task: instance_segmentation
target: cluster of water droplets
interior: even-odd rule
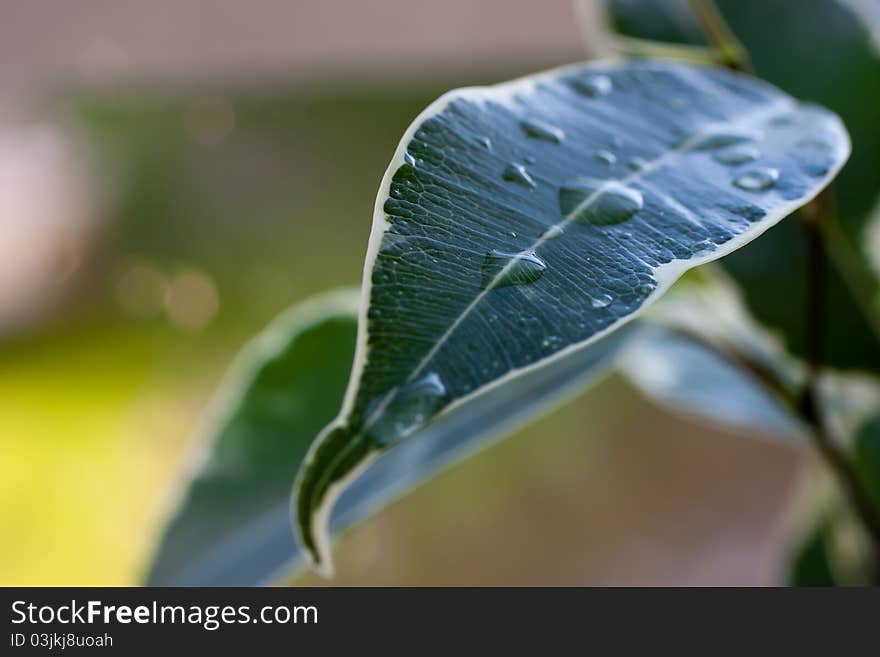
[[[733,129],[725,127],[707,131],[689,138],[682,144],[690,150],[711,153],[711,157],[718,163],[728,167],[735,168],[751,163],[761,157],[761,152],[756,143],[761,139],[761,133],[753,129]],[[735,175],[732,181],[733,185],[746,191],[755,192],[767,191],[776,185],[780,175],[777,169],[769,167],[752,167]]]
[[[579,178],[561,184],[558,193],[560,221],[545,228],[540,237],[543,241],[557,239],[564,234],[566,225],[570,222],[606,227],[625,223],[644,208],[644,197],[641,191],[621,180],[602,180]],[[367,434],[378,445],[387,446],[400,441],[419,430],[441,409],[448,399],[446,387],[436,371],[394,388],[371,403],[367,410],[367,418],[375,413],[375,421],[368,427]],[[758,146],[761,136],[757,131],[721,128],[691,136],[678,146],[683,150],[708,154],[716,163],[733,170],[732,184],[742,190],[758,193],[772,189],[779,181],[780,171],[769,166],[750,166],[763,156]],[[492,249],[484,257],[481,273],[483,290],[531,284],[542,278],[548,265],[534,250],[512,251]],[[803,160],[801,166],[812,176],[824,175],[830,167],[832,149],[827,143],[816,140],[805,140],[798,144]],[[527,138],[552,145],[562,144],[566,138],[565,130],[546,121],[532,118],[520,121],[519,128]],[[575,92],[589,99],[599,98],[612,92],[614,86],[610,77],[600,73],[570,78],[567,82]],[[529,189],[536,189],[537,183],[526,167],[536,161],[532,155],[506,164],[501,173],[502,180]],[[603,292],[592,292],[589,306],[600,311],[612,305],[615,297]],[[618,156],[608,147],[594,152],[594,159],[610,168],[618,164]],[[543,337],[539,345],[544,351],[553,352],[564,346],[563,338],[551,334]],[[693,254],[697,256],[713,252],[718,246],[708,238],[694,244]],[[650,164],[638,156],[626,159],[625,166],[632,172],[644,171]],[[634,292],[644,297],[653,293],[658,283],[652,280],[638,283]],[[493,151],[493,144],[487,136],[476,136],[475,143],[487,151]],[[621,241],[633,237],[630,231],[617,231]],[[406,152],[405,163],[415,167],[418,161]],[[778,120],[773,127],[785,127],[787,123]]]

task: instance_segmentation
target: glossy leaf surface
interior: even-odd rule
[[[570,67],[496,86],[452,91],[429,107],[407,130],[380,188],[366,266],[365,301],[351,383],[340,416],[318,438],[299,477],[294,508],[303,542],[320,567],[328,565],[327,515],[346,484],[380,455],[481,396],[573,355],[635,316],[689,268],[720,257],[753,239],[815,195],[834,175],[849,154],[848,138],[837,117],[821,108],[803,105],[767,84],[726,71],[652,62]]]
[[[773,2],[764,0],[716,0],[715,5],[748,52],[756,74],[803,100],[817,102],[840,114],[853,140],[852,156],[835,181],[836,209],[841,230],[829,249],[836,266],[828,275],[826,360],[838,368],[880,371],[880,312],[876,303],[880,281],[868,255],[870,226],[880,194],[880,122],[876,118],[880,92],[880,12],[871,0],[812,0],[808,3]],[[791,352],[802,355],[806,339],[803,278],[807,265],[803,229],[794,222],[785,222],[760,241],[726,259],[725,266],[745,288],[750,309],[763,323],[782,331]],[[642,39],[703,46],[708,42],[688,0],[605,0],[611,22],[619,34]]]

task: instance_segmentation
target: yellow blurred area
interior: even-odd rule
[[[159,497],[179,463],[185,438],[191,433],[200,405],[199,395],[186,387],[188,380],[158,369],[148,340],[111,333],[99,339],[59,345],[45,344],[6,363],[0,369],[0,521],[8,531],[0,559],[0,583],[26,585],[49,584],[135,584],[161,504]]]

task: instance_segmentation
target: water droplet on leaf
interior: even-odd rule
[[[637,156],[630,159],[627,163],[628,168],[633,171],[640,171],[644,170],[648,166],[648,162],[643,158]]]
[[[572,80],[572,85],[576,91],[583,95],[591,98],[604,96],[611,92],[613,85],[612,81],[607,75],[596,74]]]
[[[553,143],[561,143],[565,136],[563,131],[559,128],[548,123],[537,120],[525,120],[520,123],[523,132],[528,136],[537,139]]]
[[[530,188],[534,188],[536,184],[534,180],[528,173],[523,165],[515,163],[510,163],[504,170],[502,175],[503,179],[509,182],[513,182],[522,186]]]
[[[508,253],[494,249],[485,255],[482,267],[482,288],[487,289],[515,285],[522,285],[532,283],[542,276],[547,267],[545,262],[533,251],[526,251],[515,253]]]
[[[719,129],[711,129],[707,132],[697,134],[688,138],[683,144],[691,150],[704,151],[719,149],[756,140],[759,135],[753,131],[737,129],[721,128]]]
[[[567,218],[572,218],[576,221],[597,225],[613,225],[627,220],[643,207],[644,203],[642,193],[615,180],[603,181],[584,180],[570,183],[560,188],[559,195],[560,212]]]
[[[386,447],[397,443],[411,435],[423,427],[444,404],[446,397],[446,389],[438,373],[432,372],[423,377],[395,388],[374,401],[368,406],[366,414],[368,418],[375,413],[379,414],[378,418],[365,430],[369,439],[379,446]]]
[[[607,150],[600,150],[595,154],[595,158],[606,165],[611,166],[618,160],[615,154]]]
[[[491,141],[488,137],[481,136],[476,137],[476,142],[481,146],[487,150],[491,150],[492,146]]]
[[[732,146],[716,152],[713,156],[715,160],[722,164],[730,166],[735,166],[752,161],[760,157],[760,151],[753,146],[744,144]]]
[[[591,304],[594,309],[599,309],[604,308],[610,305],[613,299],[610,295],[606,294],[602,294],[592,298]]]
[[[744,190],[751,191],[763,191],[769,189],[775,185],[779,176],[779,170],[771,168],[757,168],[749,171],[737,177],[734,181],[734,185]]]

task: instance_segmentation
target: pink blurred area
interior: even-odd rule
[[[0,2],[0,78],[4,85],[31,86],[60,81],[90,83],[110,80],[245,81],[339,78],[358,81],[365,76],[382,78],[511,68],[511,64],[565,62],[583,57],[583,45],[570,0],[494,0],[437,2],[432,0],[265,0],[243,3],[232,0],[135,0],[63,2],[59,0],[5,1]]]

